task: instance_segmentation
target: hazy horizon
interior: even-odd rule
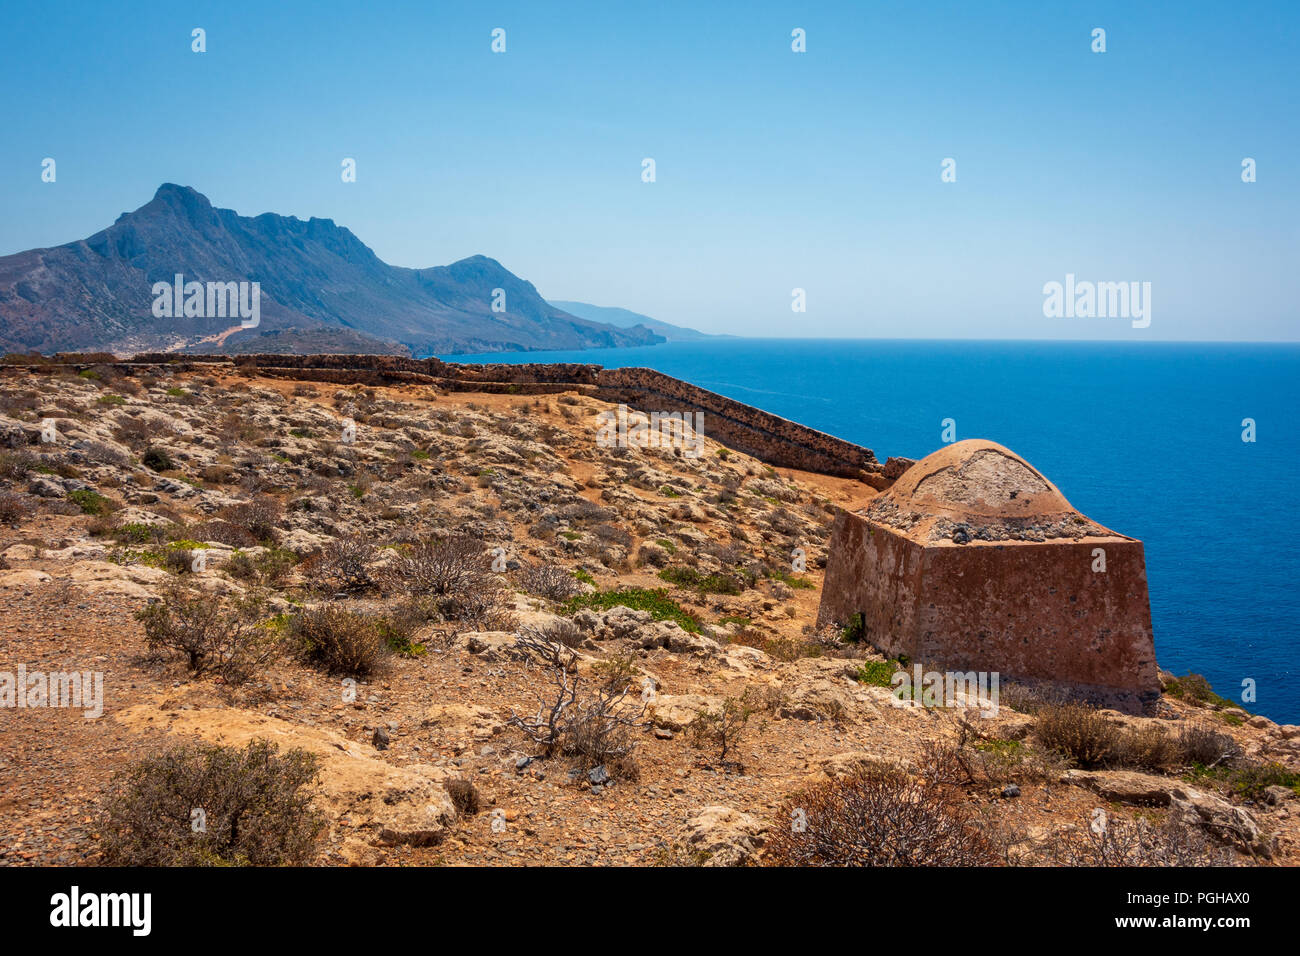
[[[654,15],[581,4],[546,11],[518,3],[448,11],[406,6],[384,16],[348,4],[214,5],[198,15],[145,1],[128,17],[86,2],[14,10],[0,46],[0,77],[17,105],[0,148],[0,255],[81,240],[149,201],[163,181],[192,186],[223,209],[334,219],[392,265],[426,268],[482,253],[534,284],[545,298],[622,308],[706,332],[761,337],[981,340],[1300,342],[1291,277],[1300,248],[1300,188],[1289,168],[1300,144],[1295,111],[1300,10],[1284,3],[1193,4],[1174,13],[1103,2],[1081,12],[1037,8],[830,4],[816,11],[779,4],[661,5]],[[1070,276],[1093,283],[1150,283],[1150,326],[1135,329],[1126,318],[1046,318],[1043,286]],[[205,29],[206,53],[192,52],[191,29]],[[793,289],[805,289],[807,312],[791,312]],[[44,158],[57,160],[56,182],[41,181]],[[342,160],[356,160],[356,182],[341,181]],[[1242,182],[1243,159],[1255,160],[1258,181]],[[506,52],[492,53],[493,29],[505,29]],[[793,29],[806,31],[806,52],[791,51]],[[1093,29],[1105,29],[1106,52],[1093,53]],[[655,159],[655,182],[641,181],[644,158]],[[955,159],[956,182],[940,181],[947,158]]]

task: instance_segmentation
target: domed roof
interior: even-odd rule
[[[947,445],[912,465],[866,509],[868,517],[928,540],[949,539],[961,543],[977,538],[990,541],[1011,539],[1032,540],[1112,534],[1079,514],[1050,481],[1018,455],[993,441],[970,439]]]
[[[888,492],[902,508],[908,503],[913,509],[932,513],[938,510],[993,517],[1027,517],[1072,513],[1074,509],[1055,486],[1022,458],[1003,446],[987,440],[970,439],[944,446],[918,462],[902,474]]]

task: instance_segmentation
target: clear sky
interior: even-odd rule
[[[545,297],[620,306],[707,331],[770,336],[1294,340],[1300,337],[1300,132],[1300,3],[859,2],[853,3],[599,3],[123,2],[7,4],[0,39],[5,115],[0,128],[0,254],[81,239],[148,201],[162,181],[192,185],[222,208],[334,218],[394,265],[433,266],[482,252],[535,284]],[[1151,282],[1151,327],[1134,330],[1126,319],[1044,317],[1044,282],[1078,280]],[[191,52],[192,28],[206,29],[207,53]],[[341,182],[340,162],[356,158],[357,182]],[[57,182],[41,182],[43,158],[57,160]],[[506,53],[491,52],[491,30],[506,29]],[[807,313],[791,312],[794,287],[806,289]],[[940,182],[941,162],[956,159],[957,182]],[[791,52],[792,29],[805,29],[807,53]],[[1257,161],[1257,182],[1241,182],[1244,157]],[[641,182],[644,157],[655,159],[657,182]],[[1106,29],[1106,53],[1091,51],[1095,27]]]

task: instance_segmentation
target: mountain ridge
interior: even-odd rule
[[[548,300],[550,305],[591,321],[603,322],[621,328],[630,328],[639,324],[671,341],[696,341],[709,338],[725,338],[729,336],[708,333],[662,321],[643,314],[619,307],[599,306],[584,302],[568,300]]]
[[[596,348],[657,344],[665,339],[644,327],[621,328],[575,316],[548,304],[531,284],[486,255],[474,255],[450,264],[417,269],[387,265],[350,230],[326,218],[301,219],[269,212],[250,217],[216,206],[194,188],[165,182],[147,204],[123,214],[110,226],[82,240],[0,257],[0,351],[103,351],[190,350],[259,351],[259,339],[273,337],[281,351],[297,337],[310,338],[318,350],[336,337],[342,350],[425,354]],[[154,283],[171,283],[179,273],[188,282],[260,282],[260,320],[257,328],[239,329],[237,318],[207,315],[154,316]]]

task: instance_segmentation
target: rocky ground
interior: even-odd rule
[[[790,826],[788,799],[809,783],[830,780],[868,761],[890,761],[921,773],[936,744],[954,746],[970,760],[960,789],[966,810],[1010,862],[1050,862],[1055,838],[1086,829],[1099,807],[1113,820],[1185,818],[1237,864],[1291,865],[1300,860],[1300,807],[1292,781],[1300,767],[1300,731],[1175,688],[1151,717],[1106,716],[1136,730],[1207,724],[1236,741],[1241,765],[1268,766],[1285,785],[1243,787],[1238,777],[1183,768],[1080,770],[1036,743],[1032,695],[1006,695],[996,717],[979,717],[980,706],[904,707],[863,668],[880,657],[814,628],[829,528],[836,508],[863,508],[876,492],[857,481],[773,468],[707,439],[699,458],[664,449],[602,449],[595,440],[602,402],[574,393],[538,396],[441,393],[427,387],[351,388],[214,371],[210,374],[143,371],[126,378],[105,367],[77,375],[3,372],[0,386],[0,670],[103,672],[104,715],[54,707],[0,708],[0,863],[87,864],[99,861],[103,798],[116,771],[180,741],[242,744],[259,737],[319,755],[321,774],[316,800],[331,824],[318,858],[322,864],[577,865],[725,864],[761,861],[767,833]],[[453,534],[479,539],[504,591],[489,613],[423,621],[410,649],[355,685],[285,654],[242,684],[190,673],[181,659],[148,654],[138,610],[184,586],[218,604],[258,595],[269,618],[282,620],[324,601],[372,614],[399,601],[391,571],[414,542]],[[554,685],[551,670],[517,636],[537,632],[565,635],[589,688],[617,670],[625,674],[635,747],[627,766],[578,769],[559,755],[547,759],[510,717],[533,714]],[[748,714],[726,754],[691,730],[701,712],[721,712],[730,699]],[[620,588],[658,588],[683,617],[591,598]],[[526,571],[544,565],[571,572],[577,603],[540,593]],[[352,578],[323,557],[338,540],[374,545]],[[455,778],[472,781],[484,802],[476,813],[457,811],[444,785]]]

